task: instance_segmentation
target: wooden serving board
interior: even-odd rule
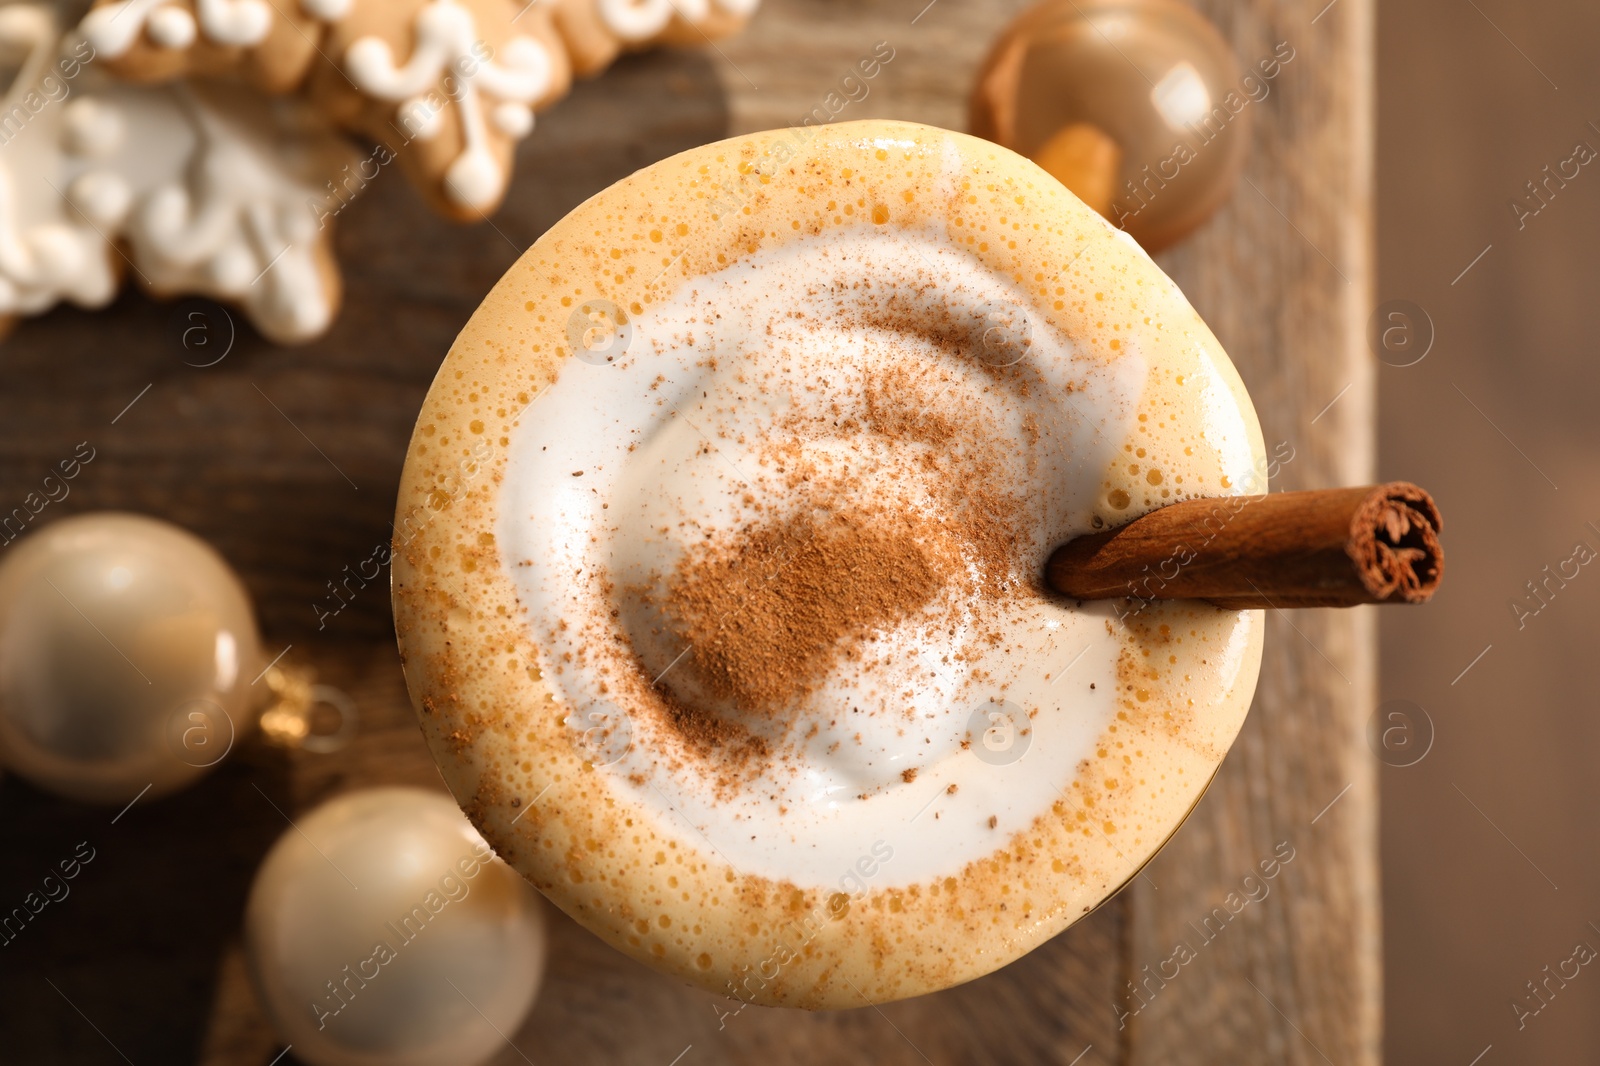
[[[123,508],[165,516],[211,540],[242,573],[256,600],[271,654],[282,647],[354,696],[364,716],[358,741],[337,756],[285,755],[247,744],[199,787],[121,814],[57,801],[10,777],[0,784],[0,903],[9,909],[82,840],[97,850],[67,899],[50,907],[0,954],[0,1057],[8,1063],[184,1063],[267,1066],[282,1049],[257,1007],[237,946],[242,905],[255,865],[286,824],[262,793],[291,815],[351,787],[394,782],[443,788],[411,717],[399,670],[384,582],[368,586],[332,618],[326,589],[388,538],[400,466],[416,410],[450,341],[492,283],[546,227],[587,196],[656,158],[730,134],[789,124],[845,98],[837,118],[898,117],[963,128],[967,86],[988,43],[1021,4],[1012,0],[768,0],[746,34],[718,47],[629,58],[552,110],[523,147],[509,204],[489,224],[460,228],[430,218],[399,176],[384,173],[338,220],[346,306],[331,334],[307,348],[275,349],[240,323],[226,358],[205,368],[227,342],[228,323],[213,315],[211,348],[183,347],[173,326],[178,309],[130,291],[105,313],[60,310],[21,325],[0,349],[0,505],[19,505],[56,463],[88,440],[97,456],[36,524],[88,509]],[[1375,1063],[1379,1054],[1380,1011],[1374,767],[1363,738],[1374,695],[1374,622],[1365,610],[1274,615],[1258,697],[1242,735],[1208,795],[1166,850],[1116,899],[1031,956],[965,987],[882,1008],[813,1015],[752,1007],[719,1022],[722,1000],[648,972],[558,916],[548,984],[531,1018],[495,1062],[674,1064],[787,1063]],[[1296,54],[1258,105],[1245,183],[1217,218],[1163,260],[1238,363],[1271,445],[1286,440],[1296,451],[1275,489],[1360,483],[1372,475],[1372,371],[1363,338],[1371,291],[1372,0],[1203,2],[1247,66],[1287,41]],[[895,50],[864,96],[840,82],[882,40]],[[1280,845],[1294,853],[1271,881],[1245,882]]]

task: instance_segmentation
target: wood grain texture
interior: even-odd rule
[[[121,507],[171,518],[213,541],[246,578],[273,653],[285,645],[358,699],[364,726],[354,746],[335,756],[284,755],[247,745],[198,787],[125,815],[58,802],[9,777],[0,783],[0,899],[20,898],[50,864],[87,838],[104,856],[0,958],[0,1045],[22,1062],[160,1062],[266,1066],[280,1048],[256,1005],[237,948],[239,918],[255,864],[292,815],[346,789],[385,782],[441,787],[405,702],[384,588],[371,584],[333,615],[325,587],[387,540],[400,464],[415,412],[449,342],[493,282],[540,232],[582,199],[640,166],[692,145],[742,131],[788,124],[845,99],[837,118],[899,117],[961,128],[971,73],[1019,0],[768,0],[746,34],[715,48],[629,58],[548,113],[523,147],[508,204],[489,224],[460,228],[429,218],[399,176],[385,173],[337,221],[347,304],[332,333],[304,349],[276,350],[243,327],[221,363],[173,339],[175,308],[129,292],[102,314],[64,310],[22,324],[0,350],[0,502],[19,502],[78,441],[90,440],[98,455],[40,523],[84,510]],[[751,1007],[719,1022],[717,999],[655,975],[558,917],[548,989],[497,1064],[556,1062],[695,1063],[1294,1063],[1375,1061],[1379,1030],[1372,773],[1360,731],[1370,706],[1373,653],[1370,615],[1301,612],[1273,619],[1259,697],[1240,741],[1193,818],[1131,889],[1028,958],[965,987],[880,1009],[810,1015]],[[1164,260],[1237,361],[1272,441],[1295,444],[1283,487],[1361,483],[1371,475],[1371,378],[1361,346],[1369,276],[1370,0],[1341,0],[1312,25],[1318,4],[1214,3],[1207,7],[1247,64],[1287,39],[1298,51],[1258,110],[1249,180],[1219,218]],[[1249,905],[1138,1013],[1119,1020],[1118,996],[1285,839],[1297,850],[1262,901]],[[881,40],[896,50],[864,96],[841,81]]]
[[[1167,1064],[1237,1062],[1369,1064],[1379,1059],[1381,1020],[1375,761],[1364,740],[1365,724],[1375,705],[1375,608],[1271,613],[1262,673],[1253,710],[1208,796],[1148,871],[1158,890],[1141,878],[1131,889],[1133,972],[1154,969],[1183,941],[1199,956],[1130,1020],[1132,1061]],[[1231,202],[1190,240],[1160,258],[1230,353],[1255,403],[1269,452],[1282,440],[1296,449],[1273,489],[1303,489],[1367,483],[1373,479],[1373,359],[1362,338],[1372,303],[1372,4],[1367,0],[1281,4],[1208,0],[1200,5],[1218,24],[1247,68],[1286,41],[1296,52],[1258,108],[1243,180]],[[1281,841],[1296,850],[1262,902],[1247,905],[1209,943],[1195,930]]]

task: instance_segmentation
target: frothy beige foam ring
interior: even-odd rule
[[[1254,412],[1226,353],[1150,258],[1027,159],[990,143],[923,125],[865,122],[755,134],[699,148],[650,166],[581,205],[541,238],[496,286],[453,345],[421,412],[401,483],[393,580],[399,642],[424,733],[454,793],[496,851],[572,917],[636,959],[741,1001],[812,1008],[846,1008],[934,991],[993,971],[1063,930],[1127,882],[1189,812],[1231,744],[1251,699],[1260,661],[1262,615],[1185,601],[1154,603],[1119,620],[1113,604],[1071,602],[1044,590],[1043,567],[1053,546],[1185,498],[1264,492],[1267,461]]]

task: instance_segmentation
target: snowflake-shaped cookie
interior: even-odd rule
[[[111,300],[123,269],[156,294],[195,293],[238,304],[266,337],[283,342],[305,341],[325,330],[337,308],[338,278],[323,218],[313,207],[323,200],[329,179],[360,159],[356,149],[301,102],[266,99],[242,87],[189,85],[139,86],[118,82],[81,63],[86,43],[78,34],[59,35],[50,9],[33,5],[0,7],[0,49],[25,49],[28,57],[4,104],[27,108],[30,97],[46,101],[0,148],[0,315],[35,314],[63,300],[94,308]],[[66,81],[63,63],[78,58],[80,68]]]

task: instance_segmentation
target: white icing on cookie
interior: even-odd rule
[[[248,89],[219,85],[133,86],[85,66],[69,84],[69,94],[43,105],[0,153],[0,314],[32,314],[65,300],[93,308],[113,298],[120,259],[111,242],[123,242],[129,266],[143,283],[159,293],[195,293],[238,303],[267,337],[284,343],[305,340],[327,328],[334,309],[317,214],[328,178],[359,159],[353,144],[333,133],[304,105],[262,99]],[[39,84],[60,57],[82,43],[75,35],[59,38],[46,8],[8,7],[0,15],[0,43],[16,47],[19,35],[32,34],[30,57],[1,107],[8,110]]]
[[[490,115],[496,128],[507,137],[520,140],[531,132],[534,120],[531,110],[526,106],[512,102],[498,104]]]
[[[624,41],[637,41],[659,34],[670,21],[673,13],[672,0],[598,0],[598,12],[602,20],[611,31]],[[702,18],[706,5],[705,0],[698,0],[697,6],[701,9]]]
[[[301,7],[307,14],[328,22],[336,21],[346,16],[352,8],[354,0],[301,0]]]
[[[7,136],[0,158],[0,314],[32,314],[46,309],[63,298],[90,307],[105,305],[115,293],[116,283],[109,245],[89,219],[61,210],[62,196],[50,186],[43,162],[51,157],[61,105],[36,94],[34,89],[54,68],[58,39],[53,15],[48,8],[17,4],[0,10],[0,47],[26,56],[0,108],[6,115],[17,111],[33,117]],[[36,112],[23,103],[30,94],[45,102]]]
[[[126,218],[132,202],[132,190],[121,176],[105,171],[92,171],[79,176],[67,189],[67,198],[93,225],[100,233],[120,227]]]
[[[121,150],[126,138],[126,124],[121,113],[114,107],[92,98],[76,98],[66,105],[62,146],[70,154],[87,159],[104,159]]]
[[[197,38],[197,28],[192,15],[186,10],[171,6],[162,6],[151,11],[145,22],[146,33],[154,43],[164,48],[175,50],[189,48]]]
[[[97,52],[113,58],[126,54],[143,31],[155,44],[168,49],[182,49],[191,46],[201,33],[211,43],[232,46],[254,46],[264,40],[271,26],[272,11],[264,0],[197,0],[195,13],[168,0],[122,0],[93,9],[83,20],[81,28]]]
[[[691,24],[698,24],[709,17],[712,0],[597,0],[597,12],[608,29],[623,41],[634,43],[653,37],[664,30],[674,15]],[[760,0],[714,0],[718,9],[740,18],[749,17],[759,5]]]
[[[463,135],[463,150],[443,175],[448,196],[464,206],[482,209],[492,205],[503,190],[506,177],[488,146],[488,121],[507,137],[525,136],[533,128],[532,104],[549,90],[554,65],[544,45],[533,37],[515,36],[503,44],[496,58],[482,58],[484,50],[472,13],[454,0],[433,0],[417,12],[413,25],[415,47],[402,67],[388,43],[372,35],[351,43],[344,56],[345,68],[355,86],[368,95],[399,104],[399,119],[419,137],[429,139],[441,130],[436,101],[446,98],[457,111]],[[447,76],[454,82],[454,92],[442,93],[436,91]],[[495,102],[486,117],[484,96]]]
[[[55,220],[37,223],[23,230],[17,220],[30,214],[25,205],[28,201],[7,169],[0,166],[0,314],[35,314],[65,298],[86,307],[104,306],[115,294],[116,282],[109,256],[111,251],[102,237],[90,226]]]
[[[123,0],[121,2],[98,7],[90,11],[81,22],[80,29],[99,55],[115,58],[126,53],[144,30],[158,9],[176,10],[187,18],[187,12],[167,7],[166,0]],[[176,29],[169,23],[159,32],[169,36]]]
[[[319,333],[332,321],[332,298],[319,274],[316,256],[316,217],[306,205],[321,193],[315,175],[289,172],[276,157],[281,141],[269,129],[248,121],[255,101],[175,86],[163,102],[169,115],[141,117],[148,123],[174,117],[187,122],[197,138],[193,164],[149,189],[134,209],[126,227],[131,246],[152,287],[197,292],[242,303],[269,335],[301,340]]]
[[[223,45],[249,46],[258,44],[265,39],[271,27],[272,11],[264,0],[196,0],[200,27],[208,39]]]
[[[200,36],[213,45],[251,47],[263,43],[272,27],[273,9],[268,0],[195,0],[194,12],[170,0],[121,0],[92,9],[83,19],[80,28],[98,53],[115,59],[127,53],[142,33],[161,48],[179,50],[191,47]],[[354,0],[300,0],[300,7],[312,17],[331,22],[348,15]]]

